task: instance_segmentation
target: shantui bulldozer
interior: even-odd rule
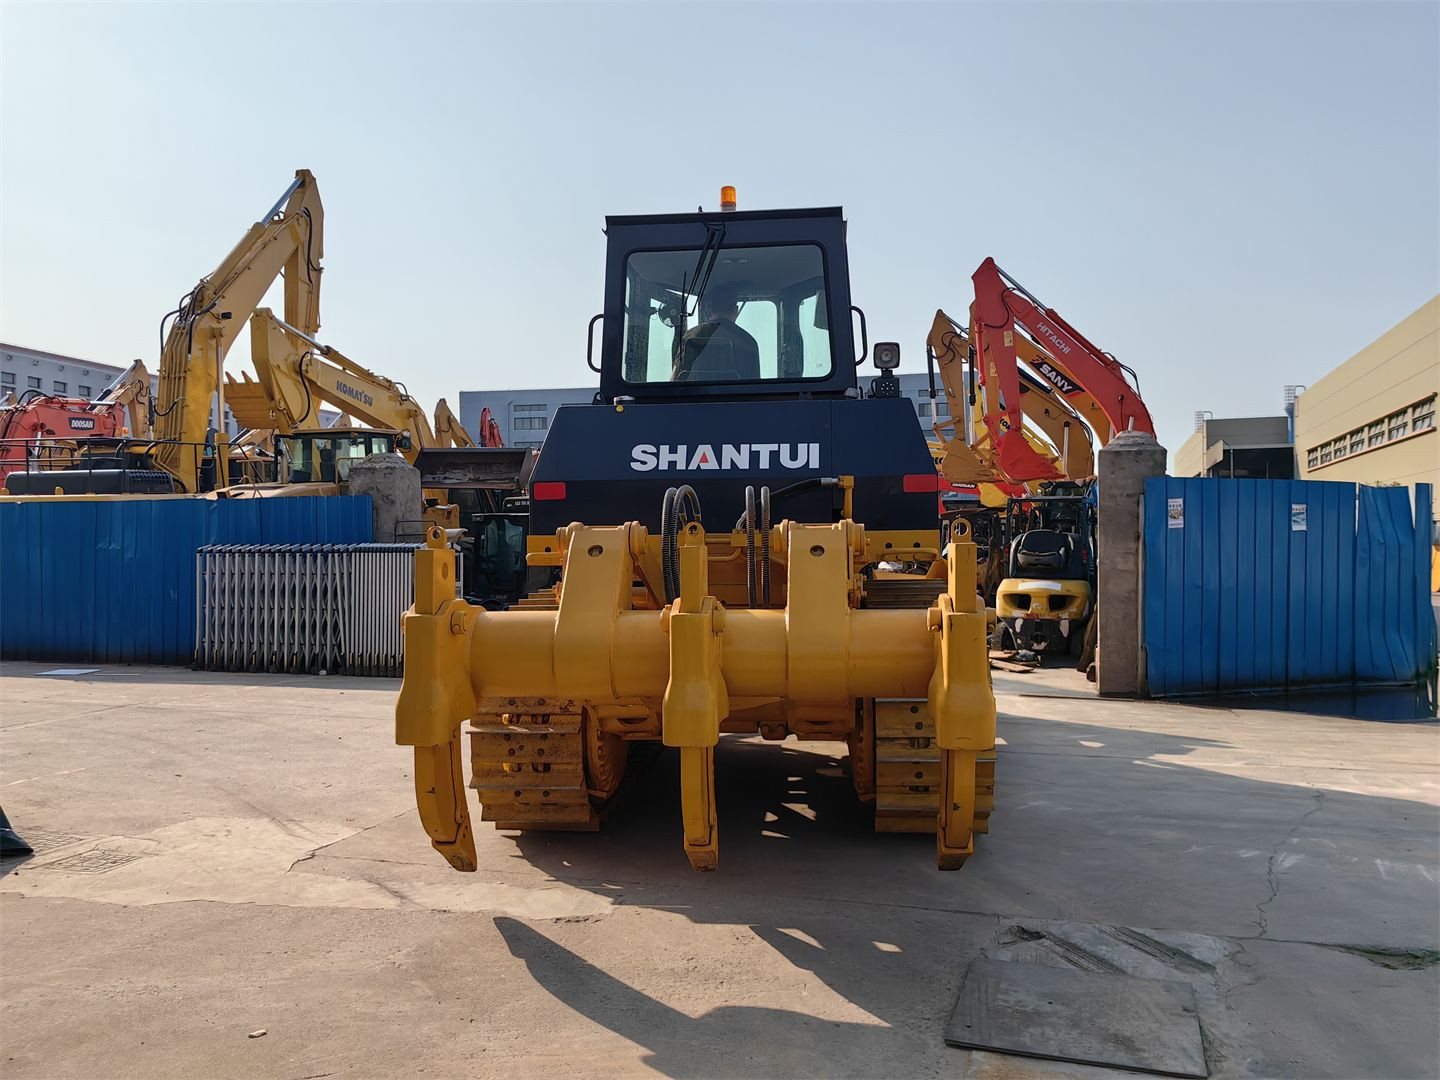
[[[714,870],[719,856],[714,748],[723,734],[845,742],[856,796],[874,806],[876,831],[934,833],[940,869],[959,868],[987,828],[994,793],[995,703],[988,670],[986,612],[976,590],[976,549],[962,521],[942,546],[937,472],[911,402],[898,395],[899,346],[877,342],[873,357],[880,374],[862,383],[856,371],[869,352],[864,316],[851,302],[844,219],[839,209],[739,212],[726,188],[720,212],[608,218],[603,311],[592,320],[589,362],[599,379],[594,404],[559,408],[529,481],[528,564],[552,582],[504,610],[487,610],[456,598],[453,554],[437,527],[417,554],[415,603],[404,619],[405,675],[397,706],[397,743],[413,748],[419,816],[434,846],[459,871],[477,868],[462,765],[466,737],[482,819],[506,830],[596,830],[619,794],[632,742],[661,743],[678,751],[683,850],[694,869]]]

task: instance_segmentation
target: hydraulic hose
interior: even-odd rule
[[[746,576],[748,603],[751,608],[755,607],[757,599],[756,584],[756,494],[754,486],[747,486],[744,493],[745,501],[745,512],[743,518],[746,540]]]
[[[680,574],[678,560],[678,533],[681,525],[701,520],[700,506],[697,494],[691,486],[683,485],[677,488],[667,489],[662,506],[661,530],[662,552],[662,574],[667,603],[673,602],[680,594]]]
[[[762,600],[765,607],[771,607],[771,495],[768,486],[761,486],[760,491],[760,526],[761,548],[760,575]]]

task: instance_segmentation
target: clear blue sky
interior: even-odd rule
[[[1426,3],[701,4],[353,5],[26,4],[0,6],[0,338],[116,363],[158,357],[158,320],[276,198],[298,166],[316,172],[327,213],[322,339],[407,384],[422,401],[487,387],[585,384],[585,321],[600,307],[604,214],[690,210],[733,182],[745,208],[843,204],[850,222],[852,285],[875,336],[902,341],[906,371],[923,369],[923,337],[936,306],[964,312],[972,270],[987,254],[1133,368],[1171,452],[1189,433],[1193,409],[1246,416],[1279,412],[1283,384],[1311,382],[1440,290],[1440,4]],[[235,369],[249,364],[244,341],[231,354]]]

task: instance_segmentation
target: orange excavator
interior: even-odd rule
[[[1023,438],[1019,359],[1024,359],[1038,376],[1047,381],[1093,429],[1102,447],[1119,431],[1136,430],[1154,435],[1153,422],[1135,384],[1133,371],[1093,344],[1054,310],[1042,302],[1001,269],[990,257],[972,275],[976,297],[971,307],[970,338],[983,386],[997,389],[994,406],[988,393],[985,420],[998,451],[998,469],[1014,481],[1061,479],[1059,470],[1036,454]]]
[[[987,258],[972,276],[976,294],[970,310],[968,359],[983,391],[985,439],[991,452],[989,461],[1005,480],[1024,487],[1009,498],[1004,526],[999,530],[1001,562],[987,567],[986,585],[995,580],[995,614],[1019,644],[1052,646],[1061,641],[1076,651],[1094,609],[1095,559],[1092,493],[1089,488],[1089,428],[1101,447],[1122,430],[1154,433],[1152,419],[1138,392],[1134,372],[1097,346]],[[1028,417],[1061,451],[1046,455],[1023,426]],[[1081,481],[1056,486],[1052,481]]]
[[[151,379],[143,362],[137,360],[94,400],[26,392],[15,402],[0,408],[0,488],[9,474],[30,469],[61,469],[76,462],[81,444],[93,440],[148,437],[150,430],[149,412],[151,392]]]

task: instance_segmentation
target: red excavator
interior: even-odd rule
[[[144,438],[150,433],[149,405],[152,382],[144,364],[137,360],[94,400],[26,392],[16,401],[0,408],[0,491],[8,474],[30,468],[43,469],[62,468],[75,462],[80,444],[91,439]]]
[[[1043,304],[988,257],[972,276],[976,296],[971,308],[970,340],[986,399],[985,423],[998,453],[997,465],[1004,477],[1016,482],[1062,479],[1059,469],[1029,446],[1022,433],[1021,372],[1018,362],[1022,357],[1043,380],[1047,380],[1094,431],[1102,447],[1116,433],[1132,429],[1154,434],[1151,418],[1133,382],[1134,373],[1088,340],[1053,309]],[[1028,331],[1030,343],[1020,338]]]

